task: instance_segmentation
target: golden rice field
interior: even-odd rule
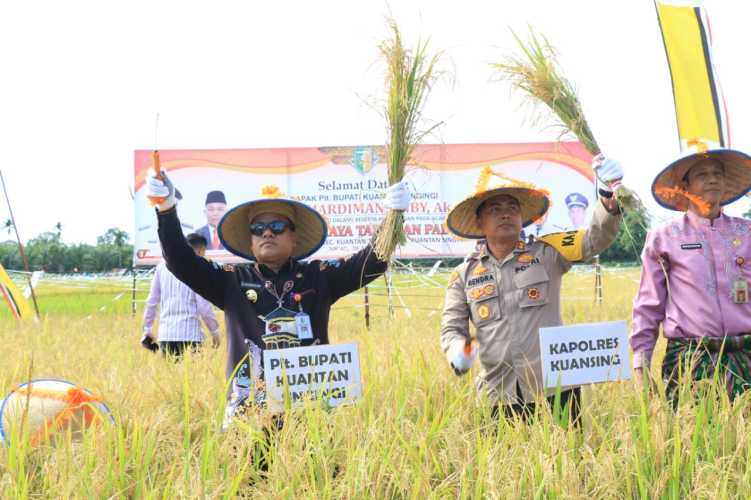
[[[261,474],[251,454],[264,418],[254,415],[226,434],[221,432],[224,395],[224,351],[207,350],[173,365],[139,347],[140,315],[130,316],[128,295],[113,302],[123,284],[91,287],[40,285],[40,304],[48,312],[40,322],[18,326],[7,317],[0,319],[2,346],[0,386],[4,393],[30,376],[69,379],[102,395],[115,414],[116,424],[89,430],[79,441],[65,437],[32,450],[21,438],[0,449],[0,497],[5,498],[285,498],[726,498],[747,498],[751,493],[751,436],[746,398],[731,406],[725,398],[684,398],[676,413],[657,397],[646,397],[631,383],[602,385],[586,391],[583,431],[557,425],[546,411],[532,424],[491,420],[486,405],[476,399],[471,377],[456,378],[439,350],[438,333],[444,274],[435,284],[406,275],[396,279],[402,297],[393,297],[394,319],[389,316],[383,288],[371,288],[372,320],[370,332],[364,326],[361,295],[347,298],[335,307],[331,328],[334,342],[356,341],[360,346],[365,396],[358,404],[326,412],[314,405],[292,414],[274,442],[268,474]],[[569,274],[564,283],[564,322],[573,323],[629,318],[639,270],[605,272],[603,306],[593,303],[593,274],[586,272]]]

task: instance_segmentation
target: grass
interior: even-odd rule
[[[751,447],[746,399],[733,405],[714,395],[694,399],[686,392],[676,413],[658,398],[646,398],[631,382],[602,385],[585,390],[583,433],[557,425],[547,411],[532,425],[490,420],[486,405],[476,399],[471,377],[454,377],[438,347],[438,335],[443,289],[423,287],[414,277],[396,279],[411,317],[400,307],[391,320],[383,288],[370,287],[372,323],[370,332],[364,326],[361,295],[347,297],[335,306],[330,329],[333,342],[356,341],[360,346],[365,396],[358,404],[326,412],[313,406],[292,415],[274,443],[269,477],[261,478],[251,452],[261,433],[262,418],[255,415],[226,434],[220,432],[224,398],[224,351],[207,349],[174,365],[139,348],[141,310],[135,318],[126,311],[98,310],[112,291],[89,294],[75,306],[61,291],[40,289],[40,302],[51,309],[38,324],[17,325],[8,319],[0,320],[4,349],[0,372],[0,389],[5,391],[26,378],[33,357],[33,377],[56,377],[71,380],[104,396],[116,417],[116,425],[90,430],[79,442],[66,438],[30,451],[21,438],[0,451],[0,498],[231,498],[240,490],[246,497],[297,498],[743,498],[751,488]],[[565,277],[562,313],[565,323],[629,318],[639,270],[607,271],[604,277],[604,306],[592,303],[593,276],[586,272],[571,273]]]

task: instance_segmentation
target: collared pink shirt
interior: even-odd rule
[[[733,286],[737,279],[745,280],[751,292],[751,221],[722,214],[712,221],[687,212],[681,217],[649,233],[642,255],[642,270],[639,291],[634,300],[632,332],[630,338],[635,367],[648,367],[658,336],[660,324],[667,339],[732,336],[751,333],[751,302],[737,304],[734,300]]]

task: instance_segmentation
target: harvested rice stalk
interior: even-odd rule
[[[601,151],[587,122],[574,86],[559,72],[559,65],[557,61],[557,52],[543,35],[537,36],[531,29],[529,39],[525,44],[512,30],[513,35],[521,49],[522,55],[507,58],[504,62],[492,66],[501,71],[502,78],[510,82],[514,88],[527,94],[527,98],[534,108],[538,108],[540,103],[544,104],[554,116],[555,126],[561,129],[561,136],[572,132],[593,156],[601,155]],[[647,211],[636,193],[621,184],[614,189],[616,198],[623,210],[644,213]],[[532,122],[539,123],[550,119],[547,114],[536,113]]]
[[[428,56],[427,43],[418,42],[417,47],[412,51],[405,49],[396,23],[390,19],[389,24],[394,36],[380,45],[380,51],[386,63],[386,87],[387,95],[385,109],[388,135],[387,154],[388,181],[390,185],[400,182],[404,176],[406,165],[414,148],[436,125],[422,131],[418,128],[422,120],[422,110],[436,77],[435,68],[438,59],[438,55]],[[376,237],[375,246],[376,255],[383,260],[389,260],[397,246],[407,241],[403,231],[404,213],[399,211],[389,211]]]

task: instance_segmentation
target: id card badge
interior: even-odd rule
[[[298,336],[300,340],[308,340],[313,339],[313,335],[312,328],[309,314],[302,312],[300,312],[295,315],[295,323]]]
[[[733,286],[733,299],[736,304],[747,304],[749,301],[748,292],[748,282],[741,278],[739,278],[734,281]]]

